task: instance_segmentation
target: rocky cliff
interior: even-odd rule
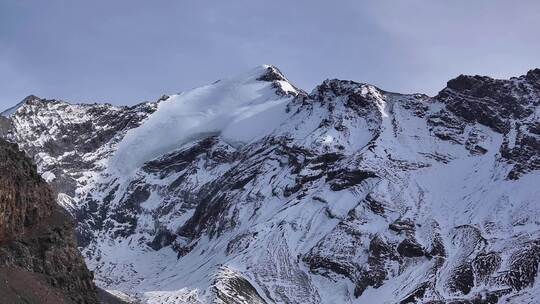
[[[2,303],[80,303],[90,304],[97,303],[97,289],[93,281],[93,275],[88,269],[78,249],[74,236],[74,228],[67,214],[57,204],[52,190],[41,177],[32,163],[16,145],[0,140],[0,298]]]

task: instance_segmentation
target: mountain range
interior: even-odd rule
[[[540,255],[540,69],[529,70],[525,75],[502,80],[483,76],[458,76],[436,95],[390,93],[372,85],[345,80],[327,79],[309,93],[293,85],[276,67],[266,65],[199,88],[132,106],[116,106],[108,104],[76,104],[30,96],[0,116],[0,136],[15,144],[37,165],[38,178],[51,184],[57,202],[75,220],[78,245],[97,285],[128,302],[151,303],[539,303],[540,287],[537,278]]]

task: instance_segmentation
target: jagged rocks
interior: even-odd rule
[[[397,252],[402,256],[407,257],[420,257],[425,255],[425,253],[423,247],[417,242],[413,239],[407,238],[400,243],[397,248]]]
[[[436,98],[444,102],[450,111],[470,122],[477,122],[492,128],[501,133],[505,133],[511,128],[507,118],[522,118],[530,114],[530,110],[526,106],[526,101],[521,101],[515,98],[511,87],[502,81],[480,76],[468,76],[462,75],[454,79],[449,81],[446,89],[440,92]]]
[[[502,260],[499,254],[495,252],[490,252],[486,253],[482,253],[477,255],[474,259],[472,263],[473,268],[477,278],[477,280],[486,282],[485,281],[500,267]]]
[[[0,241],[9,240],[25,232],[25,228],[34,225],[44,218],[50,216],[54,208],[54,200],[51,199],[52,195],[52,191],[44,184],[35,167],[14,144],[10,144],[0,139],[0,187],[2,190],[0,193],[0,227]]]
[[[536,122],[535,125],[529,124],[516,124],[514,133],[507,135],[500,149],[501,156],[510,163],[514,165],[513,169],[508,173],[508,178],[512,180],[516,180],[522,175],[533,170],[540,170],[540,135],[537,130],[539,122]],[[509,135],[515,135],[513,137]]]
[[[372,172],[368,172],[361,170],[343,170],[341,171],[333,171],[329,172],[327,176],[327,180],[330,185],[330,188],[335,191],[339,191],[359,184],[363,181],[369,178],[375,178],[378,176]]]
[[[49,181],[58,192],[74,197],[76,189],[84,186],[88,179],[81,179],[82,175],[88,172],[102,169],[102,165],[96,163],[99,159],[110,155],[112,148],[123,136],[128,130],[138,126],[145,118],[156,110],[158,103],[144,103],[129,107],[116,107],[109,104],[70,104],[64,101],[43,99],[32,95],[23,100],[9,115],[11,126],[5,137],[11,141],[17,142],[23,150],[35,159],[41,173],[48,172],[53,173],[54,178]]]
[[[361,296],[364,291],[369,287],[377,288],[381,286],[388,277],[388,265],[393,261],[399,262],[400,260],[395,253],[395,248],[380,236],[376,235],[371,239],[369,246],[369,255],[366,266],[361,271],[355,283],[354,295],[357,297]]]
[[[526,244],[514,252],[511,257],[510,268],[508,272],[504,276],[506,283],[510,285],[513,289],[518,290],[532,286],[537,278],[540,260],[540,241],[533,241]]]
[[[81,255],[77,249],[73,233],[73,227],[68,218],[55,203],[52,191],[37,173],[35,166],[18,150],[17,146],[0,140],[0,230],[1,234],[0,243],[0,294],[4,294],[1,301],[31,303],[82,303],[87,304],[98,303],[97,290],[93,282],[93,275],[87,268]],[[25,288],[21,286],[20,280],[25,280]]]
[[[259,294],[256,289],[248,280],[237,273],[227,268],[220,269],[213,286],[216,296],[215,304],[265,304],[267,303]]]
[[[468,262],[460,265],[453,269],[450,279],[448,283],[451,292],[457,292],[466,295],[471,291],[471,289],[474,285],[474,275],[472,266]]]
[[[462,75],[448,82],[447,87],[438,94],[434,99],[445,104],[447,110],[451,111],[453,115],[445,114],[444,110],[432,117],[449,118],[455,115],[470,123],[478,123],[486,126],[497,132],[504,134],[504,142],[501,148],[501,156],[508,162],[515,165],[507,177],[514,180],[523,174],[540,168],[540,137],[534,132],[538,119],[535,113],[540,105],[540,94],[537,76],[538,69],[530,71],[524,76],[507,80],[501,80],[478,76],[466,76]],[[459,136],[447,131],[436,131],[437,136],[443,139],[459,142]],[[466,147],[474,154],[483,154],[487,151],[484,147],[473,144],[468,139]],[[446,130],[460,130],[451,124],[446,123]]]
[[[389,225],[389,229],[396,232],[400,233],[401,232],[413,232],[415,229],[414,222],[410,219],[398,219]]]

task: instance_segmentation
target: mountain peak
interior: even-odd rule
[[[435,98],[445,104],[448,110],[470,122],[478,122],[489,127],[498,132],[504,134],[510,130],[512,124],[511,120],[520,119],[524,119],[529,116],[535,111],[534,96],[538,96],[538,91],[532,87],[539,88],[540,73],[540,69],[535,69],[530,71],[525,75],[508,79],[497,79],[486,76],[474,75],[476,76],[461,75],[447,82],[447,87],[440,91]],[[531,87],[524,85],[526,83],[533,86]]]
[[[35,95],[31,94],[29,95],[22,100],[21,102],[24,103],[38,99],[41,100],[41,98]]]
[[[128,133],[119,144],[118,149],[112,161],[113,167],[122,172],[129,172],[130,168],[136,168],[145,162],[176,149],[189,142],[212,135],[221,134],[229,144],[239,145],[247,143],[254,139],[265,135],[285,120],[287,103],[302,91],[295,88],[275,66],[262,65],[234,77],[223,79],[217,82],[172,96],[160,103],[157,111],[139,128]],[[132,153],[133,149],[142,146],[148,147],[136,155]],[[155,136],[158,132],[163,136]]]
[[[8,117],[12,115],[22,106],[30,102],[37,100],[42,100],[42,99],[32,94],[24,98],[24,99],[14,106],[7,109],[0,113],[1,117],[2,116]]]
[[[328,79],[319,85],[311,92],[310,97],[323,103],[333,100],[342,100],[348,108],[357,110],[366,109],[376,110],[380,112],[384,115],[385,100],[384,95],[384,91],[372,85],[346,80],[332,79]]]
[[[478,87],[489,81],[494,80],[487,76],[483,76],[477,75],[473,76],[461,74],[457,77],[448,81],[447,84],[447,88],[452,89],[457,91],[470,90],[474,88]]]
[[[263,71],[261,71],[262,75],[257,78],[257,80],[262,81],[288,81],[285,77],[277,67],[272,65],[263,65],[259,67],[263,69]]]
[[[237,77],[237,79],[245,81],[247,80],[248,82],[253,80],[267,82],[271,82],[274,89],[275,89],[277,94],[283,96],[287,95],[291,96],[295,96],[299,94],[305,94],[305,92],[292,84],[284,75],[279,68],[273,65],[268,65],[260,65],[256,67],[248,72],[241,75]]]
[[[537,68],[529,70],[525,76],[526,79],[531,82],[536,83],[539,85],[540,85],[540,68]]]

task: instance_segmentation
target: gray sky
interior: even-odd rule
[[[355,1],[268,1],[246,0],[211,1],[67,0],[0,0],[0,109],[16,103],[29,94],[78,102],[110,102],[116,104],[132,104],[206,84],[261,64],[273,64],[279,67],[291,81],[308,91],[326,78],[339,78],[371,83],[387,90],[407,93],[421,92],[433,95],[444,86],[447,80],[461,74],[479,74],[501,77],[521,75],[533,67],[540,67],[540,1],[457,0]]]

